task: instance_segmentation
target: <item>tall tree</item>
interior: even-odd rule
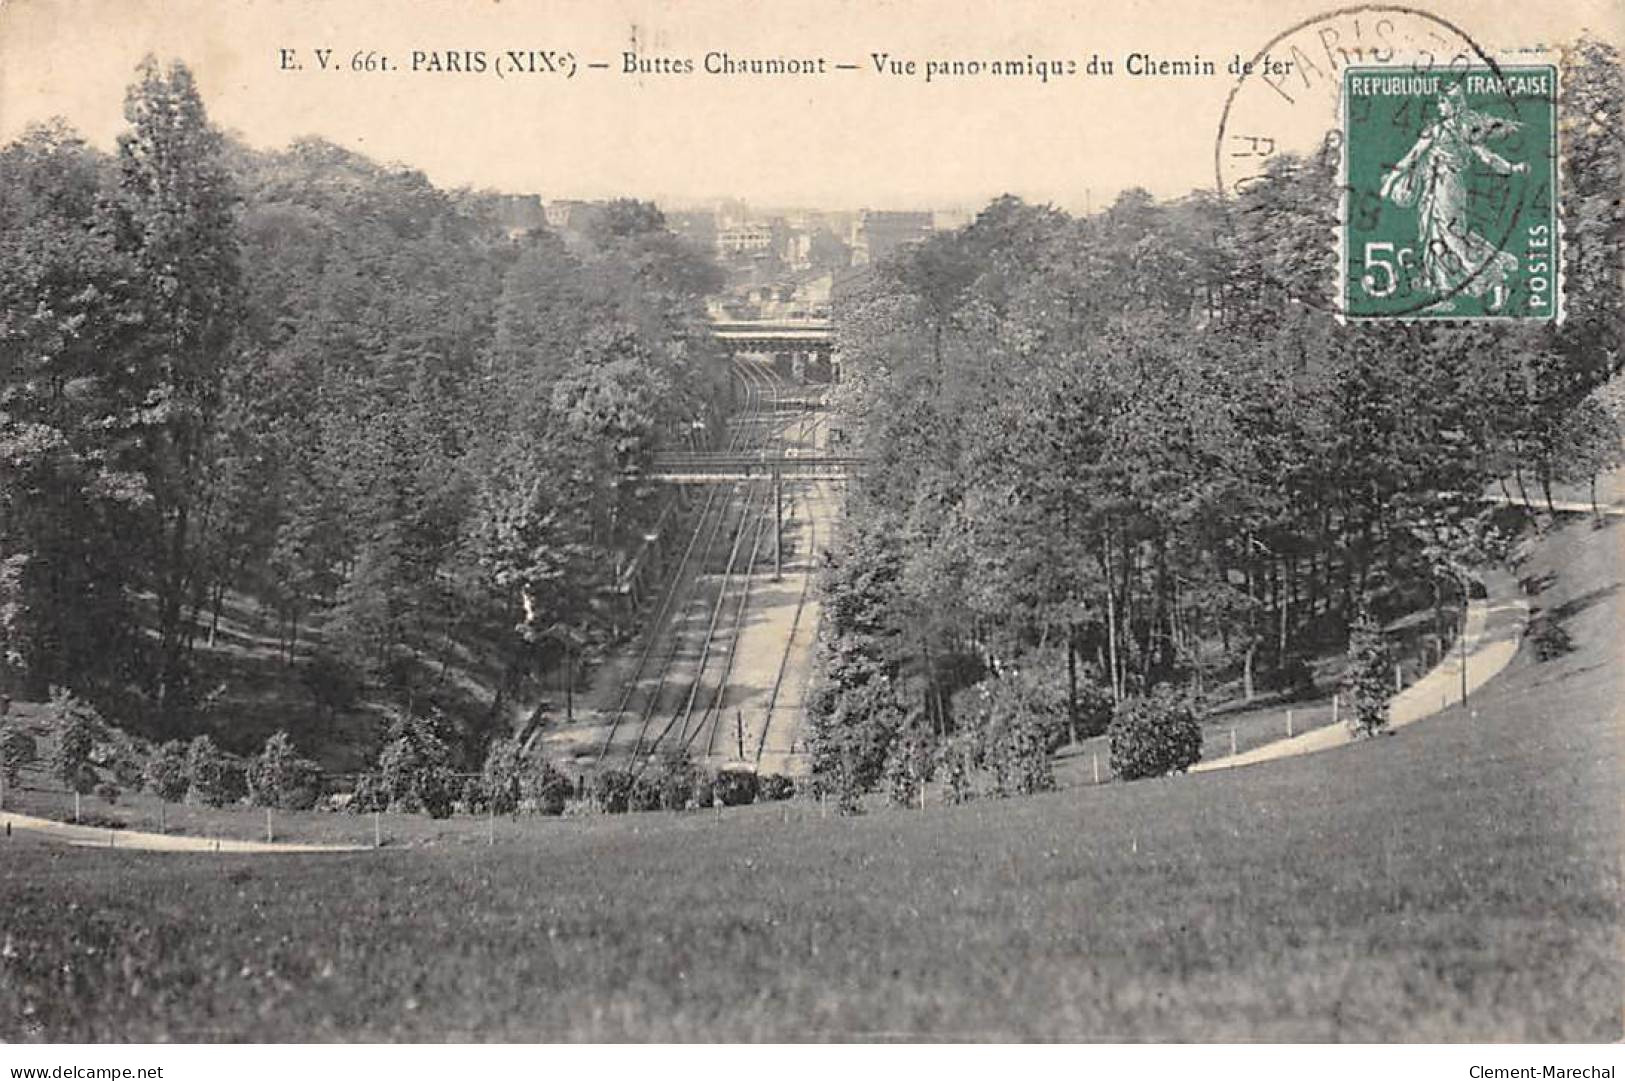
[[[234,216],[235,189],[223,162],[221,135],[210,125],[190,71],[178,62],[163,70],[151,56],[142,62],[124,105],[130,130],[118,139],[119,186],[115,212],[116,244],[131,262],[137,288],[140,328],[129,357],[142,371],[148,390],[139,418],[145,429],[145,473],[151,498],[148,540],[157,608],[157,655],[150,680],[159,731],[171,731],[191,708],[189,657],[194,632],[185,607],[205,581],[206,563],[199,555],[208,500],[209,453],[221,406],[223,381],[233,361],[236,328],[243,307]]]

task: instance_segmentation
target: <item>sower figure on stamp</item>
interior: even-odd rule
[[[1495,309],[1505,304],[1507,279],[1517,271],[1517,257],[1499,250],[1469,225],[1469,169],[1474,158],[1501,176],[1528,173],[1528,163],[1511,163],[1484,145],[1486,140],[1511,134],[1521,125],[1469,109],[1459,82],[1438,99],[1439,118],[1424,129],[1415,144],[1383,178],[1379,194],[1401,207],[1417,206],[1423,289],[1444,297],[1463,292],[1478,297],[1490,291]]]

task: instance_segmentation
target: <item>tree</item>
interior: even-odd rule
[[[174,729],[178,714],[189,712],[187,663],[193,637],[185,607],[205,586],[201,553],[209,458],[226,373],[233,360],[234,338],[242,309],[238,248],[233,212],[236,195],[223,161],[221,137],[209,123],[190,71],[177,62],[164,71],[150,56],[138,68],[138,79],[126,95],[125,115],[132,128],[118,139],[119,189],[114,211],[114,234],[118,250],[130,260],[141,327],[128,355],[141,372],[149,394],[141,419],[148,511],[152,587],[157,599],[158,656],[151,676],[160,727]]]
[[[50,685],[65,686],[102,703],[115,696],[136,644],[129,599],[140,579],[141,552],[133,544],[149,494],[141,468],[140,417],[149,389],[125,361],[134,324],[128,259],[115,248],[104,218],[106,159],[60,124],[31,127],[20,140],[0,150],[0,623],[0,683],[18,687],[27,697],[43,697]]]
[[[516,814],[522,793],[522,781],[525,765],[521,744],[513,738],[497,738],[490,744],[482,771],[482,790],[493,814]]]
[[[1120,703],[1108,731],[1111,770],[1119,777],[1130,780],[1161,776],[1186,770],[1201,759],[1202,735],[1199,723],[1191,704],[1177,689],[1163,685],[1144,695],[1131,696]]]
[[[434,724],[427,719],[399,713],[391,723],[385,743],[378,756],[378,772],[391,809],[412,812],[424,812],[436,819],[451,815],[454,792],[450,750]]]
[[[1385,727],[1388,721],[1388,704],[1393,694],[1391,654],[1380,627],[1370,612],[1362,609],[1357,615],[1350,631],[1344,687],[1349,693],[1350,705],[1346,723],[1357,736],[1372,736]]]
[[[164,820],[168,804],[184,801],[191,784],[187,744],[179,740],[171,740],[159,746],[149,758],[144,771],[145,787],[160,799],[160,832],[165,831],[166,825]]]
[[[19,778],[21,767],[34,761],[38,752],[34,739],[19,726],[12,724],[0,724],[0,789],[16,786]]]
[[[55,741],[50,765],[52,774],[68,786],[75,794],[74,817],[77,822],[80,812],[80,797],[94,789],[97,782],[97,774],[91,763],[91,757],[104,725],[101,717],[94,707],[62,688],[52,688],[49,710]]]
[[[267,738],[260,754],[250,765],[247,778],[251,801],[258,806],[286,809],[309,809],[320,795],[321,775],[316,764],[299,756],[291,738],[285,731],[278,731]]]
[[[189,785],[189,795],[206,806],[215,807],[225,806],[237,798],[230,763],[211,737],[201,733],[191,741],[187,750],[186,768]]]

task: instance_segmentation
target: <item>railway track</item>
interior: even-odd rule
[[[802,579],[783,644],[753,638],[748,651],[753,658],[744,678],[745,693],[765,697],[766,706],[749,709],[760,731],[733,733],[728,722],[730,691],[738,691],[737,668],[763,573],[774,566],[778,516],[772,485],[710,485],[668,586],[663,590],[639,654],[596,755],[596,766],[625,751],[629,768],[641,774],[662,750],[671,748],[755,766],[774,752],[772,733],[780,730],[795,649],[804,648],[818,531],[812,499],[827,499],[828,486],[816,482],[784,493],[792,519],[799,503],[805,519],[796,557],[801,566]],[[794,417],[786,416],[784,382],[763,365],[736,360],[733,369],[744,390],[745,405],[731,427],[727,451],[738,454],[770,450],[787,440],[811,446],[822,417],[799,409]]]
[[[673,616],[690,599],[694,583],[688,573],[698,548],[702,559],[706,559],[727,517],[732,498],[719,487],[707,488],[705,498],[683,551],[649,623],[637,661],[614,710],[611,723],[593,763],[600,766],[610,752],[633,703],[650,671],[649,665]],[[762,380],[737,359],[733,366],[745,390],[745,406],[729,437],[728,452],[745,450],[762,413]],[[658,704],[682,638],[680,627],[673,627],[670,646],[660,662],[659,677],[637,712],[640,729],[636,745],[641,746],[650,719]]]
[[[664,726],[644,750],[638,769],[645,768],[661,745],[675,732],[672,745],[688,751],[709,720],[714,731],[746,614],[752,576],[760,554],[762,539],[772,519],[768,511],[772,493],[750,484],[746,491],[739,522],[700,646],[692,680]],[[782,383],[751,365],[742,366],[748,378],[758,380],[758,399],[773,401],[774,411],[762,411],[767,422],[750,450],[764,449],[778,436],[776,408]],[[698,725],[694,723],[695,710],[700,701],[708,669],[721,636],[729,636],[726,665],[708,707],[701,713]],[[731,594],[737,595],[731,629],[722,622]],[[747,534],[752,537],[749,552],[741,566],[740,557]],[[711,738],[705,743],[709,754]]]
[[[752,762],[759,771],[779,709],[780,699],[792,654],[796,646],[813,581],[817,571],[816,563],[818,547],[817,517],[811,512],[811,499],[806,501],[806,536],[803,551],[804,567],[803,578],[789,632],[786,636],[772,687],[763,714],[763,720]],[[802,442],[817,444],[814,432],[819,418],[815,415],[806,418],[802,434]],[[815,480],[810,486],[813,497],[822,502],[828,499],[829,487],[825,481]],[[810,666],[807,677],[803,679],[801,701],[804,702],[811,671]]]

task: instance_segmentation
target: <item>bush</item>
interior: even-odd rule
[[[976,767],[975,733],[962,730],[943,743],[939,751],[939,767],[946,776],[946,797],[949,803],[959,805],[974,799],[976,794],[973,779]]]
[[[1358,612],[1350,629],[1348,652],[1348,667],[1343,681],[1351,696],[1347,722],[1356,735],[1371,735],[1383,728],[1388,722],[1388,703],[1393,694],[1391,654],[1380,627],[1369,612],[1363,609]]]
[[[893,743],[886,762],[885,772],[888,796],[892,803],[899,806],[915,806],[929,770],[930,743],[928,735],[912,724],[903,731]]]
[[[196,801],[212,807],[222,807],[233,801],[236,786],[233,782],[225,755],[207,734],[194,737],[187,750],[186,771],[189,784],[189,794]]]
[[[246,773],[247,786],[254,805],[290,810],[307,810],[314,806],[321,794],[322,776],[320,768],[312,761],[298,757],[293,742],[286,732],[280,731],[268,738],[262,752],[249,766]]]
[[[700,778],[698,769],[686,753],[680,750],[673,750],[662,756],[659,767],[654,777],[654,782],[659,788],[659,807],[669,810],[685,810],[694,797],[696,785]],[[709,791],[706,796],[705,805],[710,803]]]
[[[1120,704],[1108,729],[1111,769],[1126,781],[1184,771],[1200,760],[1202,741],[1200,726],[1188,699],[1174,688],[1164,685],[1149,694],[1126,699]]]
[[[1548,615],[1542,615],[1535,620],[1532,636],[1536,659],[1542,663],[1555,659],[1573,651],[1574,647],[1570,635],[1560,623]]]
[[[792,779],[781,774],[768,774],[760,778],[758,793],[758,799],[764,801],[781,801],[793,798],[796,791],[796,785]]]
[[[690,799],[693,806],[702,809],[712,807],[715,801],[715,786],[711,778],[697,771],[693,781]]]
[[[387,793],[389,809],[410,812],[424,811],[434,818],[445,818],[451,814],[456,790],[455,778],[450,768],[450,750],[431,722],[425,719],[402,715],[393,721],[378,761],[380,779]]]
[[[656,777],[638,776],[634,778],[629,798],[629,809],[638,812],[656,811],[662,809],[663,789]]]
[[[109,805],[116,804],[121,794],[121,790],[116,784],[109,782],[103,782],[96,785],[94,790],[96,795]]]
[[[94,708],[61,688],[52,688],[49,711],[57,738],[51,762],[51,773],[81,794],[89,792],[95,783],[91,762],[96,743],[103,729],[102,719]]]
[[[573,786],[565,775],[537,752],[526,757],[521,782],[521,794],[536,813],[551,816],[562,815]]]
[[[969,753],[960,760],[967,773],[963,783],[970,784],[969,771],[979,768],[990,773],[989,791],[997,796],[1024,795],[1054,789],[1054,774],[1050,754],[1069,737],[1069,725],[1066,700],[1048,680],[1014,671],[1002,677],[986,679],[956,696],[956,706]]]
[[[362,813],[381,812],[388,809],[390,800],[388,789],[380,775],[376,773],[367,773],[358,777],[348,808],[351,813]]]
[[[1073,715],[1079,738],[1087,738],[1099,735],[1106,731],[1114,714],[1115,704],[1110,688],[1092,680],[1080,678],[1077,687],[1075,709]]]
[[[716,775],[714,783],[716,797],[726,806],[737,806],[754,802],[758,794],[759,782],[757,774],[748,770],[734,768],[720,770]]]
[[[524,771],[524,760],[519,742],[511,738],[498,738],[490,744],[482,770],[480,785],[482,789],[482,804],[497,814],[513,814],[517,812],[522,795],[522,775]]]
[[[32,736],[18,726],[0,727],[0,772],[8,784],[16,784],[21,767],[36,761],[38,754],[37,742]]]
[[[631,773],[622,769],[601,769],[594,774],[591,785],[591,797],[593,805],[602,813],[616,814],[625,813],[628,809],[634,782]]]
[[[144,785],[165,804],[184,801],[190,786],[187,745],[179,740],[172,740],[155,749],[149,758],[143,773]]]

